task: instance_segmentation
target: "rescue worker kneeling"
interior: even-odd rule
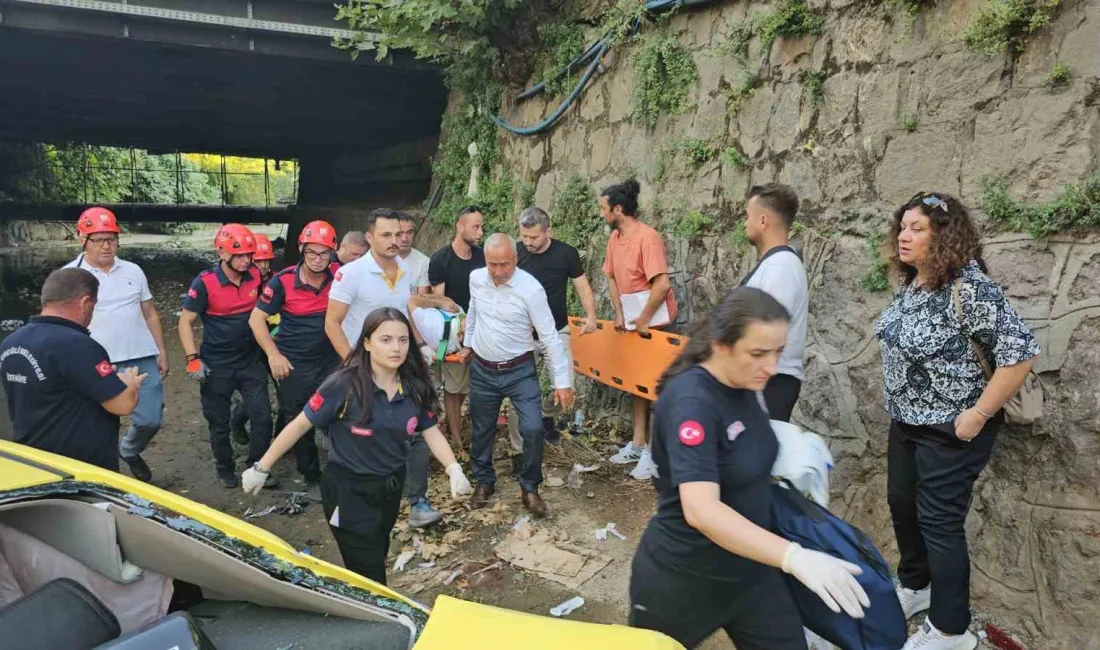
[[[411,333],[408,319],[397,309],[380,307],[367,316],[358,340],[342,364],[309,399],[303,411],[275,438],[266,454],[241,477],[245,493],[258,494],[274,464],[314,427],[327,429],[329,460],[321,480],[324,512],[346,568],[382,584],[386,584],[385,565],[392,530],[401,506],[406,463],[414,435],[423,435],[427,445],[449,475],[452,498],[472,492],[472,488],[437,425],[437,401],[422,354],[410,350]]]
[[[692,649],[721,627],[739,650],[806,650],[800,615],[780,571],[788,573],[821,597],[831,610],[859,618],[870,601],[855,577],[861,568],[818,551],[806,549],[771,532],[771,475],[779,446],[758,394],[777,371],[778,361],[786,343],[790,317],[780,302],[759,289],[740,287],[727,294],[708,317],[697,325],[684,349],[659,380],[652,435],[652,454],[657,467],[658,507],[641,540],[632,564],[630,626],[658,630]]]

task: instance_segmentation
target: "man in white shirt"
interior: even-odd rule
[[[399,255],[398,236],[400,223],[395,211],[384,208],[373,209],[368,216],[366,234],[369,250],[368,254],[337,269],[330,292],[324,330],[340,357],[345,358],[360,337],[363,324],[367,316],[376,309],[388,306],[405,312],[409,297],[412,293],[409,266]]]
[[[484,248],[486,266],[470,273],[470,301],[461,355],[468,362],[471,358],[470,411],[473,427],[471,462],[478,485],[470,502],[472,508],[484,507],[495,490],[495,473],[492,462],[498,415],[504,398],[508,398],[517,410],[523,443],[523,466],[519,474],[523,505],[535,517],[546,516],[546,506],[537,492],[542,480],[543,429],[540,390],[534,356],[535,343],[532,331],[536,332],[550,359],[555,402],[567,408],[574,396],[568,361],[544,289],[535,277],[518,268],[516,245],[511,237],[498,233],[488,239]]]
[[[127,464],[133,477],[146,482],[151,481],[151,471],[141,455],[162,424],[164,401],[162,379],[170,372],[161,324],[145,274],[137,265],[117,257],[120,229],[114,214],[105,208],[93,207],[84,211],[78,219],[77,230],[81,238],[82,253],[66,266],[88,270],[99,282],[98,298],[89,328],[92,338],[106,349],[111,363],[120,369],[134,366],[139,374],[147,375],[138,392],[138,404],[130,414],[130,426],[119,441],[119,455]]]
[[[431,286],[428,277],[428,270],[430,258],[420,251],[413,247],[415,232],[415,219],[411,214],[401,211],[396,211],[400,223],[398,237],[399,256],[408,264],[412,290],[413,294],[426,294],[430,292]]]
[[[763,392],[769,415],[772,419],[788,422],[798,398],[804,375],[802,360],[805,344],[808,315],[808,282],[804,266],[798,254],[789,244],[790,230],[798,213],[799,199],[793,189],[785,185],[774,183],[751,187],[746,208],[746,235],[755,248],[759,261],[740,285],[762,289],[777,299],[789,312],[791,319],[787,343],[778,363],[778,372],[769,381]]]
[[[363,232],[359,231],[347,231],[340,243],[338,248],[333,256],[333,262],[339,265],[343,265],[348,264],[363,257],[369,248],[366,238]]]

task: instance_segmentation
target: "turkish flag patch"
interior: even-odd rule
[[[311,410],[315,411],[319,411],[322,407],[324,403],[325,399],[319,392],[315,391],[308,401],[308,405]]]
[[[354,435],[366,437],[373,437],[373,430],[368,428],[364,428],[355,426],[350,427],[350,432]]]
[[[408,420],[406,427],[407,434],[411,436],[415,434],[418,421],[418,419],[415,415]]]
[[[108,376],[113,373],[113,368],[108,360],[104,360],[95,366],[95,369],[100,376],[104,378]]]
[[[342,280],[343,276],[343,275],[342,271],[337,271],[335,274],[335,281],[337,281],[338,282]]]
[[[682,423],[679,429],[679,439],[682,444],[692,447],[697,446],[703,442],[705,437],[705,432],[703,426],[698,422],[689,420]]]
[[[193,288],[189,288],[187,295],[192,299],[197,299],[198,295],[197,290]]]
[[[266,302],[270,302],[273,297],[273,291],[270,286],[266,286],[263,290],[262,296],[262,300]]]

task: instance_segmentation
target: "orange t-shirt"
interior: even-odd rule
[[[607,245],[603,272],[615,281],[620,295],[650,290],[654,276],[669,273],[665,245],[659,233],[646,223],[638,222],[632,234],[628,237],[623,237],[618,229],[612,232]],[[671,288],[665,301],[671,322],[675,320],[677,312],[677,304]]]

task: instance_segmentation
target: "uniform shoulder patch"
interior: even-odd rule
[[[191,298],[193,299],[197,299],[198,295],[197,289],[193,288],[189,288],[187,295]]]
[[[681,443],[687,446],[693,447],[702,443],[705,438],[705,431],[703,425],[693,420],[689,420],[682,423],[679,428],[678,436]]]
[[[95,366],[95,369],[100,376],[104,378],[108,376],[113,373],[113,368],[109,361],[105,359]]]
[[[266,302],[270,302],[274,295],[273,289],[269,286],[265,286],[262,293],[262,299]]]
[[[308,401],[308,405],[310,409],[316,412],[321,409],[325,401],[324,397],[319,391],[315,391]]]
[[[406,430],[407,434],[411,436],[415,434],[418,421],[418,417],[412,416],[408,421],[406,425]]]
[[[343,271],[341,270],[337,270],[334,277],[337,282],[341,281],[343,277]]]

